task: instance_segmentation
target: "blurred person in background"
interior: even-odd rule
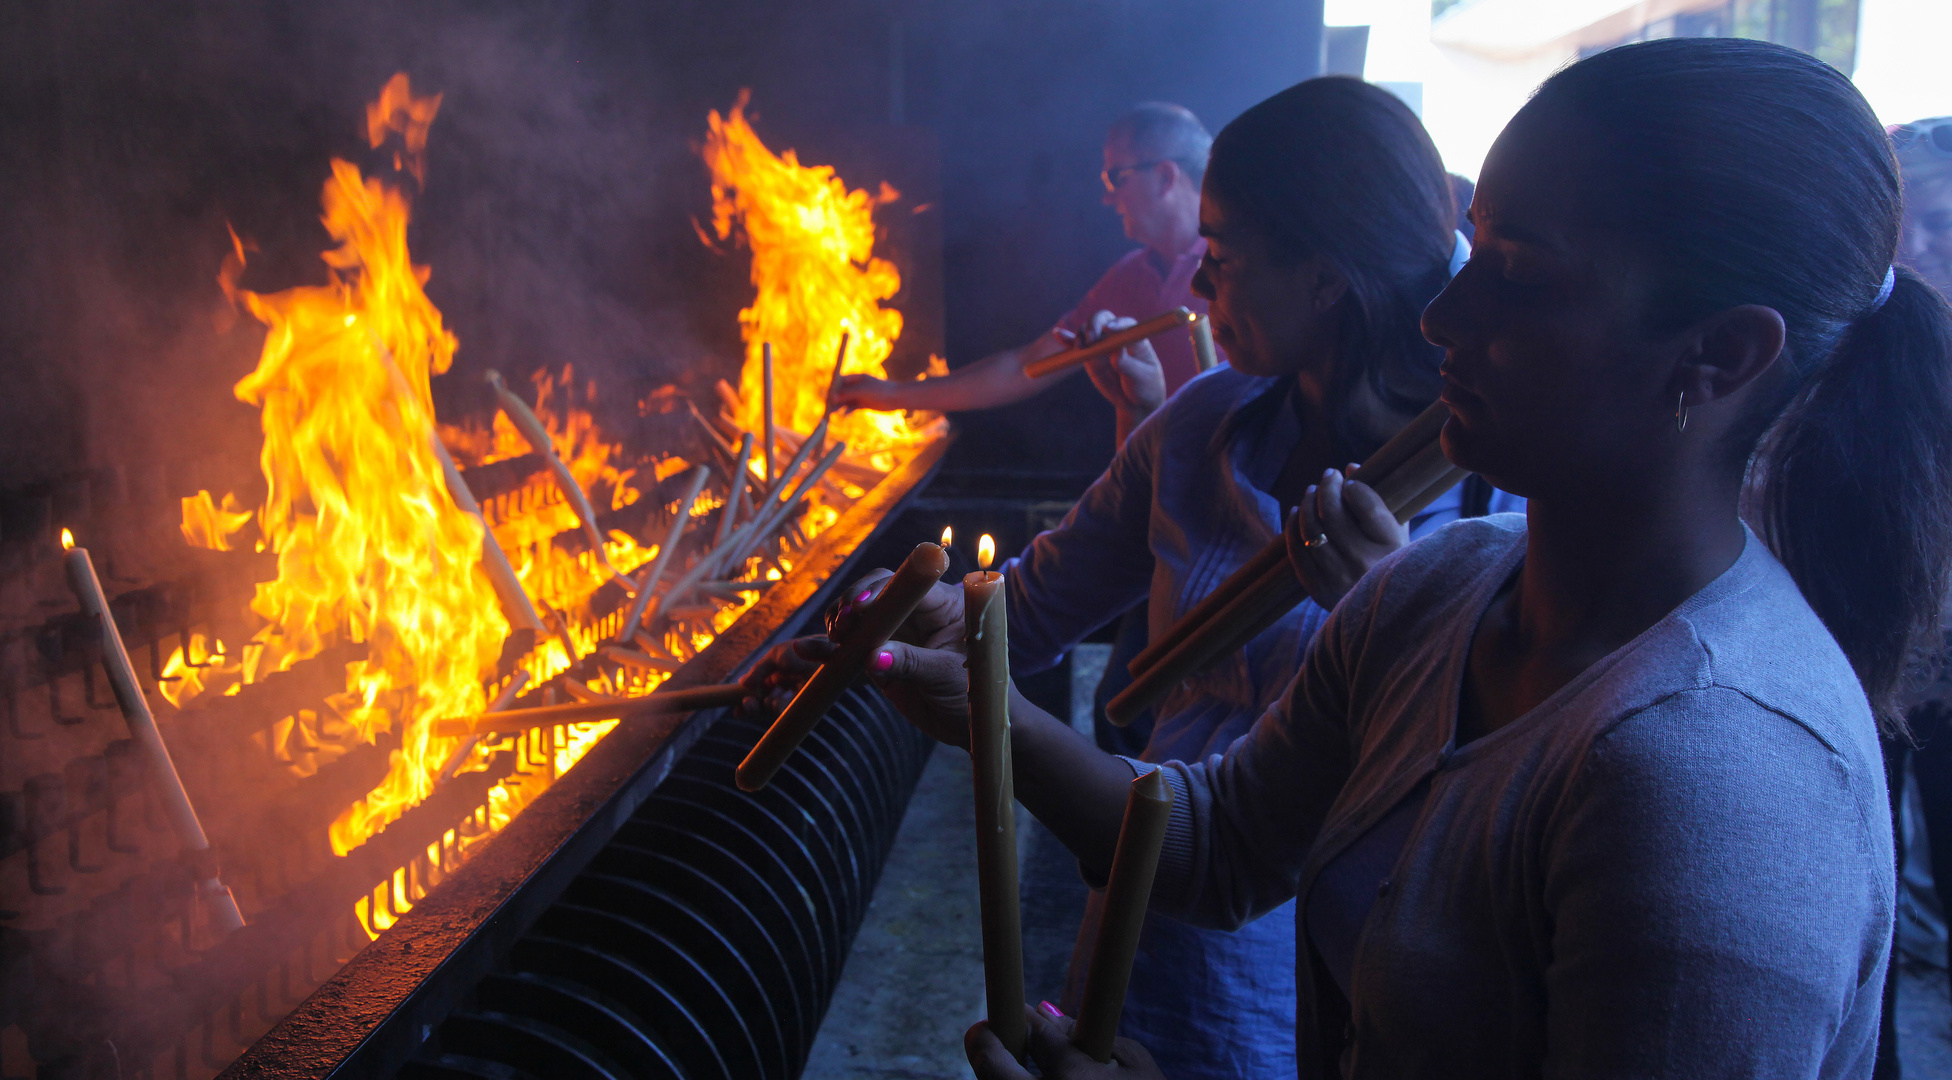
[[[1475,185],[1470,179],[1455,173],[1449,173],[1448,178],[1454,201],[1458,209],[1456,229],[1469,241],[1475,241],[1475,224],[1470,220],[1469,211],[1474,195]]]
[[[1893,959],[1886,987],[1884,1028],[1878,1071],[1880,1080],[1899,1076],[1899,1057],[1918,1067],[1934,1050],[1912,1042],[1923,1035],[1952,1050],[1952,1034],[1941,1020],[1929,1033],[1916,1027],[1925,1016],[1952,1016],[1952,992],[1948,992],[1948,934],[1944,886],[1937,884],[1935,875],[1952,883],[1952,733],[1952,630],[1947,630],[1935,663],[1929,663],[1904,700],[1911,740],[1886,740],[1885,751],[1894,807],[1894,833],[1898,842],[1898,901]],[[1952,117],[1939,117],[1897,126],[1891,132],[1903,179],[1904,211],[1896,262],[1913,270],[1944,295],[1952,298]],[[1930,995],[1929,1003],[1914,995]]]
[[[1142,246],[1121,258],[1053,329],[1024,345],[993,354],[939,377],[913,382],[893,382],[858,374],[844,376],[837,396],[841,405],[881,410],[922,409],[953,412],[991,408],[1026,400],[1061,382],[1061,377],[1034,379],[1024,375],[1024,364],[1060,353],[1080,343],[1182,306],[1203,314],[1207,303],[1193,294],[1191,284],[1207,246],[1198,233],[1200,188],[1213,138],[1189,109],[1152,101],[1134,107],[1111,124],[1103,150],[1103,203],[1120,214],[1126,236]],[[1086,367],[1094,383],[1117,410],[1119,443],[1172,393],[1199,372],[1188,333],[1171,331]]]
[[[1898,261],[1914,270],[1947,297],[1952,299],[1952,117],[1940,117],[1898,126],[1892,133],[1904,179],[1905,214]]]

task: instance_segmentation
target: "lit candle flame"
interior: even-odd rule
[[[995,541],[989,534],[983,534],[979,540],[977,560],[980,568],[987,570],[993,562],[995,557]]]
[[[945,526],[941,535],[940,546],[946,549],[950,547],[953,541],[953,525]]]
[[[71,530],[67,528],[61,529],[60,539],[63,550],[72,550],[75,546],[75,541]]]

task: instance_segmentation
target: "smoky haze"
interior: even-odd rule
[[[414,259],[433,268],[428,290],[461,342],[456,373],[435,383],[444,415],[483,406],[473,375],[490,366],[521,373],[569,361],[607,385],[730,377],[738,346],[734,313],[748,297],[740,254],[707,252],[690,225],[709,214],[708,184],[695,152],[707,108],[725,108],[749,86],[761,136],[811,162],[835,162],[853,186],[873,186],[857,147],[895,125],[923,131],[900,145],[939,148],[943,280],[948,357],[956,365],[1040,333],[1129,245],[1097,198],[1098,144],[1107,121],[1136,99],[1185,102],[1215,129],[1243,107],[1315,69],[1320,5],[1103,0],[967,4],[846,0],[535,4],[210,1],[191,5],[80,0],[11,6],[0,18],[0,241],[11,254],[0,279],[0,355],[10,388],[0,398],[0,487],[39,481],[128,459],[206,462],[184,473],[187,485],[247,485],[257,442],[255,412],[231,398],[230,386],[252,367],[263,334],[248,316],[220,332],[216,273],[227,247],[226,221],[259,245],[242,284],[263,292],[325,280],[317,199],[333,155],[375,170],[389,163],[363,144],[363,105],[395,70],[445,98],[430,139],[426,190],[415,197]],[[1093,474],[1109,452],[1110,415],[1081,378],[1038,404],[969,418],[964,454],[987,443],[991,464],[1076,477]],[[1060,433],[1040,417],[1060,403],[1068,419]]]

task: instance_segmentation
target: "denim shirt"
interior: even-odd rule
[[[1303,434],[1290,396],[1298,392],[1293,379],[1248,377],[1223,364],[1188,383],[1134,432],[1112,463],[1056,529],[1040,534],[1007,570],[1012,670],[1028,674],[1054,667],[1079,641],[1144,601],[1152,641],[1281,532],[1281,505],[1269,491]],[[1161,700],[1145,761],[1198,760],[1223,750],[1277,700],[1327,613],[1307,599],[1239,651],[1191,675]],[[1444,495],[1410,522],[1413,539],[1461,516],[1461,486]],[[1522,511],[1525,500],[1497,491],[1489,511]]]
[[[1040,534],[1006,572],[1012,669],[1025,675],[1050,668],[1086,636],[1145,602],[1150,639],[1155,639],[1281,532],[1281,506],[1269,491],[1303,434],[1293,403],[1294,380],[1245,376],[1224,364],[1190,381],[1134,432],[1113,462],[1056,529]],[[1121,1033],[1141,1041],[1174,1080],[1285,1080],[1295,1075],[1295,920],[1286,906],[1230,933],[1198,927],[1149,912],[1121,1022]],[[1239,651],[1188,677],[1159,702],[1145,761],[1198,761],[1223,752],[1281,697],[1327,613],[1306,599]],[[1461,486],[1444,495],[1410,523],[1413,538],[1457,518],[1462,510]],[[1522,510],[1524,500],[1495,492],[1491,511]],[[1097,908],[1088,907],[1084,949]]]

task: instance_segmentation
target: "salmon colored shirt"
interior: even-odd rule
[[[1183,305],[1197,314],[1207,313],[1207,302],[1191,293],[1191,282],[1207,249],[1203,238],[1195,246],[1172,261],[1162,274],[1161,261],[1148,247],[1133,250],[1116,262],[1073,309],[1057,323],[1058,327],[1077,334],[1088,326],[1093,315],[1102,310],[1141,322]],[[1200,372],[1188,332],[1167,332],[1150,339],[1163,368],[1167,393],[1171,395]]]

